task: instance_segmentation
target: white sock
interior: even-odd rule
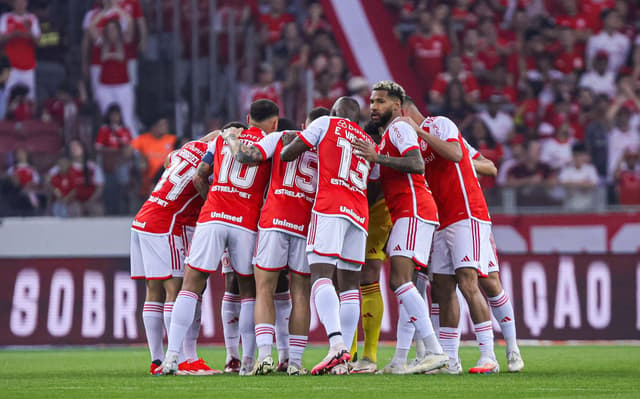
[[[400,305],[404,307],[410,319],[413,323],[416,330],[416,338],[423,339],[428,336],[434,334],[430,319],[427,315],[427,309],[426,304],[411,281],[407,282],[395,290],[395,294],[398,300]]]
[[[481,358],[489,358],[495,360],[494,345],[494,338],[492,325],[490,320],[485,322],[474,324],[474,330],[481,354]]]
[[[289,358],[289,319],[292,307],[291,298],[289,291],[281,293],[276,293],[274,299],[276,320],[275,323],[275,329],[276,345],[278,352],[278,362],[283,362]]]
[[[439,304],[437,303],[432,303],[431,305],[430,316],[433,329],[436,336],[439,337],[439,331],[440,327],[439,323],[440,315],[439,317],[440,309]]]
[[[260,361],[272,354],[272,347],[274,339],[275,333],[275,326],[272,324],[265,323],[255,324],[255,334],[256,344],[258,348],[258,360]]]
[[[415,285],[418,292],[425,302],[426,303],[428,304],[427,295],[427,288],[429,283],[428,276],[422,272],[418,272],[416,277],[416,281]]]
[[[198,359],[197,350],[197,340],[199,335],[201,324],[201,312],[202,298],[200,297],[197,303],[194,316],[194,320],[191,326],[187,332],[183,344],[183,350],[184,356],[186,360],[193,361]]]
[[[148,345],[151,357],[151,361],[160,360],[161,362],[164,358],[163,342],[162,342],[164,333],[163,318],[163,304],[159,302],[149,302],[144,302],[142,316]]]
[[[439,332],[440,343],[444,351],[452,360],[457,361],[458,359],[458,351],[460,340],[460,331],[458,328],[446,327],[440,327],[440,334]]]
[[[192,291],[181,290],[178,295],[174,305],[171,320],[171,324],[168,337],[168,348],[167,353],[171,352],[176,354],[180,353],[184,339],[188,330],[191,326],[193,322],[198,299],[198,295]]]
[[[254,316],[255,298],[245,298],[241,300],[241,306],[239,318],[239,329],[241,338],[243,359],[249,359],[253,360],[255,356],[256,346],[256,342]]]
[[[227,363],[233,358],[240,359],[239,348],[240,339],[239,326],[239,317],[241,304],[239,295],[227,292],[225,292],[222,300],[221,313],[226,351],[226,359],[225,363]]]
[[[506,351],[508,352],[515,351],[520,352],[516,340],[516,332],[515,319],[513,307],[509,297],[503,290],[498,296],[488,298],[492,313],[500,325],[503,336],[506,342]]]
[[[360,297],[359,290],[348,290],[340,293],[339,297],[340,299],[340,321],[342,329],[342,338],[345,343],[349,343],[351,346],[357,328],[360,317]]]
[[[339,344],[344,344],[341,331],[340,314],[340,306],[339,299],[332,281],[327,278],[320,278],[314,282],[311,294],[312,300],[316,308],[317,314],[324,327],[329,339],[330,346],[333,347]]]
[[[302,362],[303,354],[307,344],[308,336],[294,335],[289,335],[289,349],[290,353],[289,362],[290,365],[295,365],[298,367],[302,367]]]
[[[172,313],[174,305],[174,302],[165,302],[163,308],[163,314],[164,324],[167,336],[168,338],[171,321]]]
[[[405,364],[407,360],[408,355],[415,331],[415,327],[411,321],[409,316],[403,306],[399,305],[398,310],[397,338],[395,351],[392,363],[396,365]]]

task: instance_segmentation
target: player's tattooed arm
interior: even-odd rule
[[[298,137],[296,137],[293,141],[284,147],[281,152],[281,160],[285,162],[290,162],[298,158],[298,156],[307,151],[311,149],[303,140]]]
[[[256,164],[262,162],[264,159],[262,154],[256,146],[250,145],[252,146],[241,145],[239,149],[235,155],[235,159],[239,162],[243,164]]]
[[[400,157],[394,157],[378,154],[375,145],[375,144],[358,139],[352,143],[355,150],[356,150],[355,154],[361,156],[367,160],[388,167],[395,169],[401,172],[415,174],[424,174],[424,161],[418,149],[414,149],[409,151],[404,155]]]
[[[203,161],[198,165],[196,173],[193,178],[193,183],[202,198],[206,198],[209,188],[209,177],[212,173],[212,165],[208,163]]]
[[[262,153],[253,145],[249,146],[242,144],[238,137],[242,130],[238,128],[228,128],[223,131],[221,135],[228,145],[232,154],[239,163],[246,164],[256,164],[262,162],[264,159]]]

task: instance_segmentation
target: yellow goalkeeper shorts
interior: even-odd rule
[[[374,260],[380,260],[384,261],[386,259],[385,248],[389,235],[390,231],[392,227],[392,223],[390,215],[384,199],[381,199],[369,207],[369,226],[366,247],[366,254],[365,259]]]

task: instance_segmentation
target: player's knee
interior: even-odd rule
[[[147,287],[145,300],[151,302],[165,302],[165,292],[162,285],[162,282],[157,280],[147,280]]]
[[[485,294],[489,297],[494,297],[499,295],[502,291],[502,287],[497,273],[492,273],[486,278],[479,278],[479,282]]]

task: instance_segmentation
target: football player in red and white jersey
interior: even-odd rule
[[[506,343],[506,349],[507,363],[509,372],[518,372],[524,369],[524,364],[517,341],[515,322],[515,315],[512,303],[509,296],[504,290],[500,280],[498,255],[493,234],[492,232],[490,236],[491,249],[488,266],[488,278],[479,279],[480,286],[486,295],[493,315],[500,325],[501,331]],[[473,147],[464,140],[476,172],[481,175],[496,177],[498,172],[492,161],[486,158]]]
[[[486,203],[462,137],[456,125],[446,117],[436,116],[425,119],[412,101],[406,101],[403,110],[408,117],[402,119],[413,125],[421,139],[420,145],[425,164],[425,176],[437,205],[440,219],[440,226],[434,235],[433,250],[429,267],[434,275],[431,294],[440,305],[440,341],[449,358],[449,363],[444,372],[459,374],[463,371],[458,359],[459,335],[459,307],[456,291],[457,284],[468,304],[481,354],[477,366],[470,369],[469,373],[490,373],[499,372],[499,365],[495,357],[492,326],[488,306],[478,286],[478,276],[487,277],[491,246],[489,237],[491,232],[491,221]]]
[[[354,153],[353,142],[360,139],[373,143],[372,139],[357,125],[360,109],[357,102],[351,98],[341,97],[333,105],[331,115],[318,118],[281,151],[281,159],[286,162],[292,161],[305,152],[316,147],[318,155],[318,185],[308,233],[306,250],[311,273],[312,289],[311,295],[319,317],[328,335],[330,346],[329,354],[310,371],[314,375],[330,372],[347,373],[346,362],[350,360],[350,354],[345,342],[350,344],[359,319],[359,273],[364,262],[368,222],[367,183],[370,170],[370,163]],[[343,301],[341,305],[332,280],[336,270]],[[349,299],[349,306],[344,306],[345,299]],[[342,366],[332,370],[337,364]]]
[[[274,304],[276,289],[280,272],[289,267],[291,280],[292,306],[289,324],[290,336],[289,342],[290,356],[287,372],[292,375],[298,375],[304,372],[302,368],[302,355],[307,342],[310,319],[309,298],[310,292],[310,271],[306,256],[306,237],[317,185],[317,154],[315,150],[307,151],[293,162],[282,162],[280,153],[284,145],[296,137],[296,131],[286,131],[270,134],[260,141],[250,146],[243,145],[237,138],[237,131],[227,130],[224,137],[235,155],[236,162],[245,163],[258,163],[271,158],[272,164],[270,185],[261,213],[258,238],[254,260],[254,272],[256,284],[255,330],[258,355],[252,374],[257,375],[269,374],[275,371],[275,364],[271,355],[275,332],[276,310]],[[329,110],[325,108],[311,110],[306,125],[319,117],[329,115]]]
[[[414,324],[416,331],[416,339],[424,342],[428,354],[407,368],[406,363],[409,348],[398,347],[391,363],[383,369],[384,373],[402,374],[426,372],[443,367],[449,358],[444,353],[434,333],[428,313],[427,305],[412,282],[413,272],[416,267],[426,267],[431,249],[431,241],[438,224],[438,214],[435,202],[425,182],[424,173],[424,165],[415,131],[409,124],[401,120],[405,92],[401,86],[391,81],[380,81],[373,86],[370,101],[371,120],[385,130],[377,151],[375,145],[360,141],[353,145],[366,160],[380,164],[380,176],[382,187],[392,220],[393,225],[386,248],[391,264],[389,283],[395,294],[400,305],[399,322],[408,322]]]
[[[131,275],[133,279],[146,279],[147,291],[143,311],[143,319],[152,361],[150,368],[152,375],[162,362],[164,353],[162,343],[164,332],[163,325],[169,331],[173,305],[182,281],[184,271],[183,262],[195,225],[200,208],[204,202],[192,182],[201,158],[206,153],[208,142],[220,132],[213,132],[200,140],[188,142],[179,150],[172,152],[165,162],[165,170],[150,196],[136,215],[132,224],[131,241]],[[196,342],[200,327],[199,305],[197,315],[189,330],[189,339],[185,340],[183,350],[185,361],[180,364],[180,370],[188,373],[202,370],[200,374],[214,372],[196,355]]]
[[[256,239],[257,226],[266,188],[269,182],[271,164],[267,162],[249,166],[235,161],[230,148],[220,136],[211,141],[193,182],[201,190],[208,187],[207,200],[201,210],[186,263],[183,285],[175,303],[165,359],[157,374],[172,374],[177,371],[179,350],[186,333],[193,320],[197,299],[204,289],[209,273],[216,271],[224,251],[228,248],[230,260],[238,279],[241,301],[239,322],[243,351],[243,357],[240,375],[248,375],[253,367],[255,348],[254,322],[255,284],[253,276],[252,255]],[[268,100],[258,100],[251,105],[248,120],[249,127],[240,134],[239,139],[245,144],[251,144],[259,141],[277,128],[279,110],[276,104]],[[209,170],[213,166],[213,179],[210,187],[208,186]]]

